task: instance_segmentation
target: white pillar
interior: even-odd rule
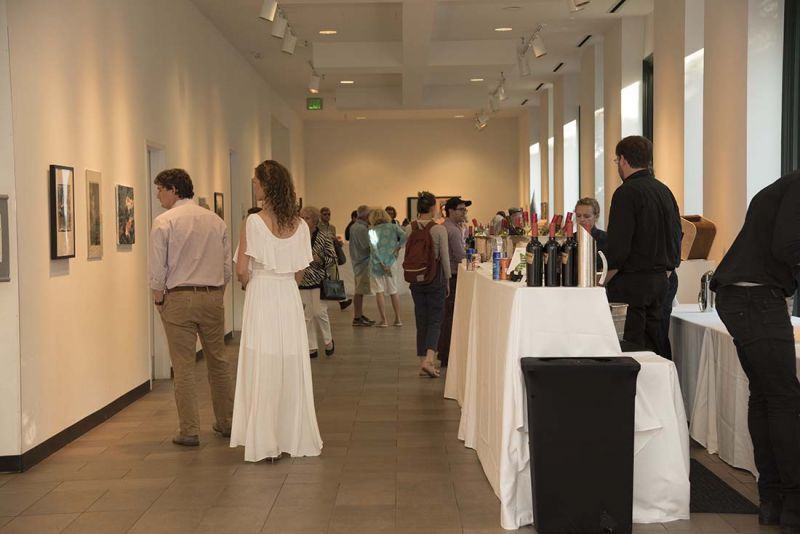
[[[617,98],[621,98],[621,136],[642,135],[642,62],[644,57],[645,39],[645,17],[626,17],[621,20],[621,57],[620,61],[621,91],[617,94]]]
[[[549,202],[550,191],[549,182],[549,153],[548,140],[551,134],[549,127],[550,121],[549,98],[548,93],[551,89],[543,89],[539,91],[540,95],[539,121],[539,134],[541,169],[541,197],[538,199],[540,206],[545,205],[547,209],[540,209],[540,216],[544,218],[552,217],[553,209]]]
[[[741,228],[747,206],[747,52],[748,45],[747,32],[748,0],[706,0],[705,13],[704,138],[704,215],[717,224],[717,233],[710,255],[711,259],[720,260]]]
[[[581,63],[579,96],[580,104],[580,197],[593,197],[595,193],[595,112],[596,107],[595,96],[595,78],[596,74],[595,63],[595,50],[593,45],[584,45],[584,49],[581,55]]]
[[[603,49],[604,60],[603,65],[604,124],[604,144],[605,148],[604,205],[603,213],[608,214],[613,193],[620,183],[617,167],[613,162],[616,145],[621,138],[622,128],[621,110],[622,68],[621,54],[622,44],[622,25],[620,20],[615,20],[605,34]]]
[[[11,281],[0,283],[0,355],[0,456],[17,456],[22,453],[21,444],[20,365],[19,316],[19,294],[16,233],[16,187],[14,169],[12,111],[7,23],[6,0],[0,0],[0,194],[7,194],[9,207],[10,269]]]
[[[518,193],[518,204],[524,208],[529,204],[530,194],[530,154],[529,149],[530,145],[529,130],[530,132],[529,121],[529,117],[527,113],[521,113],[518,119],[519,160]]]
[[[684,107],[685,50],[684,46],[685,18],[685,0],[656,0],[654,12],[654,93],[653,116],[654,166],[657,178],[670,188],[678,203],[679,209],[683,214],[684,200]]]
[[[554,205],[552,213],[564,214],[564,142],[563,127],[565,120],[565,84],[563,76],[559,76],[555,81],[553,87],[553,133],[551,134],[554,138],[554,161],[555,165],[554,174]]]

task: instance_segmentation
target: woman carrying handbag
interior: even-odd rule
[[[328,233],[319,230],[318,225],[320,218],[320,211],[314,207],[308,206],[301,209],[300,216],[307,224],[311,232],[311,243],[313,260],[305,270],[303,279],[298,283],[303,304],[309,345],[309,356],[315,359],[318,355],[317,327],[321,331],[325,347],[325,353],[329,356],[334,355],[335,345],[332,335],[327,306],[321,295],[332,281],[328,279],[328,269],[336,264],[336,256],[333,241]]]

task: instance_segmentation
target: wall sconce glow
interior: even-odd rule
[[[321,35],[335,35],[338,33],[337,30],[320,30],[319,33]]]
[[[642,131],[641,108],[641,84],[637,81],[622,89],[621,94],[621,108],[622,128],[621,132],[623,137],[631,135],[641,135]]]
[[[279,11],[276,17],[272,27],[271,35],[278,38],[284,38],[288,27],[288,21],[283,14]]]
[[[262,6],[259,17],[265,20],[272,22],[275,18],[278,9],[278,5],[277,0],[263,0]]]

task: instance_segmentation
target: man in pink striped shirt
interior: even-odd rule
[[[191,177],[182,169],[169,169],[158,174],[154,181],[160,203],[167,211],[154,220],[151,231],[149,267],[150,284],[155,304],[160,313],[168,342],[174,375],[175,396],[181,430],[173,439],[173,443],[185,446],[199,446],[199,419],[194,376],[196,340],[199,335],[206,361],[213,405],[216,421],[212,428],[224,436],[230,436],[233,397],[232,376],[224,345],[224,290],[232,275],[230,243],[224,221],[213,212],[199,206],[191,200],[194,195]]]

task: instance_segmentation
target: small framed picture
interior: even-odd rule
[[[8,195],[0,195],[0,282],[6,282],[10,281],[10,243],[8,203]]]
[[[134,188],[129,186],[121,185],[116,185],[116,192],[117,235],[117,243],[120,245],[131,245],[135,243],[134,192]]]
[[[101,173],[93,170],[86,170],[87,221],[87,241],[88,259],[101,259],[103,254],[102,225],[102,202]]]
[[[219,192],[214,192],[214,211],[221,219],[225,220],[224,213],[224,194]]]
[[[57,165],[50,165],[50,223],[51,259],[61,259],[75,257],[75,244],[74,189],[74,168]]]

